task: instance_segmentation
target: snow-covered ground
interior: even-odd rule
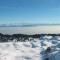
[[[0,60],[40,60],[40,43],[38,39],[38,41],[34,40],[32,41],[28,42],[30,41],[22,42],[10,42],[0,43]]]
[[[41,38],[40,41],[41,46],[40,47],[41,51],[40,52],[40,56],[42,57],[39,57],[43,59],[41,60],[60,60],[60,36],[54,36],[56,37],[49,36],[45,36]],[[48,47],[50,47],[50,52],[48,51],[47,50]]]
[[[60,36],[53,37],[51,36],[46,36],[36,39],[31,40],[33,41],[28,41],[28,40],[25,42],[14,42],[16,41],[10,42],[0,43],[0,60],[60,60]],[[47,53],[47,48],[50,47],[51,48],[50,52],[48,51]]]

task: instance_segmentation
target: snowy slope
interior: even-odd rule
[[[0,60],[60,60],[60,36],[53,37],[51,36],[46,36],[36,39],[35,37],[34,39],[30,41],[26,40],[26,42],[14,42],[16,41],[10,42],[0,43]],[[47,48],[50,47],[51,49],[51,51],[49,52],[47,52]]]
[[[29,41],[25,42],[10,42],[6,43],[8,42],[4,43],[0,43],[0,60],[40,60],[40,50],[39,39],[38,41],[34,41],[28,42]]]
[[[40,54],[42,58],[42,60],[60,60],[60,36],[53,37],[49,36],[51,37],[47,36],[44,36],[43,39],[40,40],[41,46],[40,50],[41,48],[42,50],[41,49]],[[49,46],[51,49],[51,51],[50,52],[46,52],[46,51]]]

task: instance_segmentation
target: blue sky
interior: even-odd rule
[[[60,0],[0,0],[0,24],[12,24],[16,23],[27,24],[44,24],[49,23],[47,24],[51,23],[54,24],[55,23],[60,24]]]

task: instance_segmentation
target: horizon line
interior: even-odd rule
[[[0,27],[29,27],[40,26],[55,26],[53,25],[57,26],[58,25],[59,27],[60,24],[0,24]]]

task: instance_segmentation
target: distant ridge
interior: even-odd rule
[[[0,27],[29,27],[40,26],[54,26],[58,25],[59,27],[60,24],[11,24],[13,25],[9,24],[0,24]]]

